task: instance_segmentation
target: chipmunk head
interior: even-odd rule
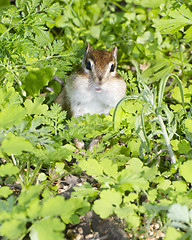
[[[84,70],[85,73],[89,74],[89,77],[90,81],[94,81],[96,84],[101,85],[107,81],[110,81],[110,78],[114,77],[116,75],[117,59],[117,47],[113,48],[111,51],[107,51],[103,50],[93,49],[90,44],[88,44],[86,50],[83,60],[82,66]]]

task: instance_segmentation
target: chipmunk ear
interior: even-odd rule
[[[115,59],[116,62],[117,60],[117,49],[118,51],[117,47],[114,47],[111,51],[111,52],[113,55]]]
[[[91,43],[88,43],[86,49],[86,53],[87,53],[92,50],[93,50],[93,49],[90,44]]]
[[[85,65],[86,58],[89,52],[91,52],[93,49],[90,44],[89,42],[86,47],[85,53],[82,61],[82,65]]]

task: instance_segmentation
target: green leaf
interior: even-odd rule
[[[44,204],[42,208],[42,216],[46,217],[50,216],[49,217],[57,216],[61,214],[62,212],[62,210],[61,210],[65,204],[64,199],[62,196],[56,196],[54,197],[53,197],[47,200]]]
[[[77,214],[77,212],[82,215],[89,210],[89,203],[84,200],[80,198],[76,198],[72,197],[70,199],[66,200],[62,206],[62,210],[60,207],[60,214],[61,218],[66,224],[71,223],[76,224],[80,222],[80,220]]]
[[[35,39],[38,45],[40,46],[47,45],[51,40],[49,30],[48,32],[46,28],[42,26],[38,26],[38,27],[34,25],[33,26],[33,30],[35,34]]]
[[[192,119],[188,119],[190,118],[184,120],[184,124],[188,132],[192,133]]]
[[[30,115],[33,114],[39,115],[44,114],[48,111],[48,107],[45,103],[44,105],[43,102],[45,99],[44,97],[37,97],[34,99],[34,103],[32,100],[28,99],[26,99],[26,101],[24,103],[27,113],[28,114]]]
[[[20,123],[24,118],[26,114],[26,110],[20,106],[10,105],[12,106],[4,107],[0,113],[0,128],[8,128],[14,125],[16,125]]]
[[[114,189],[110,189],[106,190],[103,190],[100,195],[100,198],[104,200],[110,204],[113,205],[117,206],[120,205],[121,201],[122,203],[122,197],[120,193],[121,192],[118,192]]]
[[[8,238],[9,239],[19,239],[19,237],[21,237],[25,232],[26,234],[26,222],[19,220],[14,219],[7,221],[2,224],[0,228],[0,235]]]
[[[171,144],[174,151],[178,151],[178,148],[179,140],[177,139],[173,140],[171,140]]]
[[[136,214],[134,208],[136,207],[133,205],[129,205],[131,206],[125,206],[120,208],[120,207],[116,209],[115,208],[115,213],[116,213],[118,217],[125,219],[130,227],[131,227],[135,230],[139,227],[140,223],[140,217]]]
[[[46,174],[44,173],[40,173],[38,176],[37,180],[41,181],[45,181],[47,178]]]
[[[2,177],[16,175],[19,171],[19,169],[11,163],[6,163],[5,165],[1,165],[0,168],[0,176]]]
[[[64,173],[65,171],[64,166],[65,168],[65,164],[62,162],[57,162],[55,165],[56,169],[55,172],[60,175]]]
[[[94,159],[90,158],[87,160],[82,160],[79,162],[79,166],[82,170],[86,171],[88,175],[94,176],[98,176],[102,174],[103,172],[101,167],[99,163]]]
[[[179,228],[181,226],[180,223],[185,223],[189,224],[190,220],[188,207],[185,205],[182,206],[182,205],[175,203],[177,204],[173,204],[169,209],[167,216],[169,218],[174,222],[174,225],[177,225],[177,223]],[[185,226],[186,225],[182,224],[185,229],[184,225]]]
[[[97,200],[94,202],[93,209],[95,212],[96,213],[102,218],[103,218],[103,219],[108,217],[113,214],[113,212],[115,208],[113,205],[107,204],[109,203],[102,199],[98,199],[100,200]]]
[[[161,189],[166,191],[170,186],[171,188],[171,181],[166,179],[165,180],[158,184],[157,189]]]
[[[52,239],[62,240],[64,239],[63,232],[65,229],[65,224],[58,218],[46,218],[48,219],[43,219],[39,221],[34,222],[32,226],[31,225],[30,239],[33,240],[54,240]]]
[[[156,199],[158,195],[157,194],[157,189],[152,189],[150,190],[149,191],[147,197],[150,202],[155,202]]]
[[[40,205],[39,196],[35,197],[37,198],[33,198],[27,206],[26,212],[27,210],[27,216],[32,219],[34,219],[40,217],[41,215],[42,206]]]
[[[177,240],[181,239],[182,235],[183,234],[176,229],[170,226],[166,229],[166,236],[165,234],[164,240]]]
[[[184,177],[186,181],[190,182],[191,184],[192,182],[192,176],[191,172],[192,166],[192,160],[189,160],[185,162],[180,166],[180,171],[179,171],[182,177]]]
[[[143,164],[141,160],[137,158],[131,158],[129,161],[129,169],[130,169],[136,172],[141,172],[141,170],[143,166]]]
[[[153,181],[158,173],[158,168],[155,166],[151,166],[153,167],[143,167],[143,172],[142,176],[147,180],[149,181]]]
[[[109,176],[115,177],[116,176],[118,171],[117,172],[118,168],[118,165],[116,164],[112,164],[114,163],[110,160],[106,158],[103,158],[101,162],[100,161],[100,165],[105,173]]]
[[[4,187],[0,187],[0,197],[6,198],[11,194],[14,192],[8,187],[6,186],[2,186]]]
[[[185,139],[181,139],[183,140],[179,141],[178,146],[178,152],[181,154],[187,154],[191,149],[190,143],[186,140]]]
[[[93,210],[98,214],[99,214],[101,218],[105,218],[111,215],[113,212],[115,208],[115,207],[119,206],[122,201],[122,197],[120,193],[121,192],[118,192],[114,189],[109,189],[107,190],[103,190],[100,195],[100,197],[101,199],[95,201],[93,206]]]
[[[19,204],[22,206],[28,206],[28,205],[32,200],[33,202],[33,199],[39,198],[40,193],[42,190],[43,186],[41,185],[34,185],[30,186],[29,190],[23,190],[19,196],[18,199]]]
[[[79,197],[83,198],[81,199],[88,198],[97,197],[97,193],[98,191],[94,188],[87,182],[84,183],[84,184],[78,187],[76,187],[72,188],[76,191],[74,192],[72,192],[72,196]]]
[[[95,26],[91,26],[90,30],[91,34],[94,38],[99,39],[101,31],[101,25],[97,25]]]
[[[118,186],[122,191],[126,191],[126,190],[130,191],[134,189],[136,191],[140,191],[142,189],[148,189],[149,183],[149,182],[142,177],[141,177],[139,173],[135,172],[128,168],[120,172],[119,176],[118,177]]]
[[[30,152],[34,151],[33,150],[33,145],[27,140],[23,137],[12,135],[14,134],[9,133],[7,136],[8,138],[3,141],[1,147],[2,151],[9,155],[14,154],[14,155],[18,155],[22,154],[23,151]]]
[[[191,41],[192,39],[192,26],[191,26],[186,30],[185,35],[184,37],[187,42]]]
[[[170,10],[169,9],[168,14],[172,19],[155,19],[154,22],[154,27],[157,28],[157,31],[160,31],[165,34],[173,34],[178,31],[183,27],[187,25],[191,25],[192,23],[192,14],[190,10],[184,4],[174,10]]]
[[[57,69],[58,68],[52,67],[47,67],[36,70],[31,70],[27,75],[25,79],[24,86],[24,88],[28,94],[29,95],[34,96],[35,94],[39,94],[41,89],[48,84],[48,83],[53,77]]]
[[[178,101],[178,102],[182,102],[182,103],[184,107],[184,102],[189,103],[190,103],[191,99],[191,96],[187,93],[189,93],[189,90],[186,88],[182,88],[182,86],[178,87],[175,87],[172,92],[172,97]]]
[[[172,182],[172,184],[176,190],[177,193],[183,193],[187,191],[187,187],[186,182],[182,181],[176,181]]]
[[[124,196],[123,201],[124,203],[128,203],[133,202],[138,198],[138,194],[136,193],[129,193],[129,195],[128,196]]]

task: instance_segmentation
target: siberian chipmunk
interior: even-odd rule
[[[124,97],[126,90],[126,84],[122,77],[116,72],[117,64],[117,47],[110,51],[94,49],[88,43],[83,59],[81,69],[77,72],[71,75],[67,82],[65,84],[62,91],[57,98],[55,102],[62,105],[63,109],[67,111],[69,115],[74,116],[79,116],[87,113],[92,114],[109,114],[110,110],[115,107],[118,102]],[[76,138],[75,143],[77,147],[82,148],[84,147],[84,143],[79,141]],[[92,145],[96,145],[94,142]]]
[[[118,102],[124,97],[126,90],[126,84],[122,77],[116,72],[117,64],[117,47],[110,51],[101,50],[93,49],[89,43],[88,44],[83,59],[81,69],[70,76],[56,100],[56,102],[62,106],[64,110],[68,111],[71,116],[79,116],[87,113],[94,114],[109,114],[110,110],[115,107]]]

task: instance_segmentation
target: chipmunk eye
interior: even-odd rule
[[[116,65],[112,64],[110,70],[110,72],[114,72],[115,68],[115,66]]]
[[[86,65],[86,69],[90,70],[91,72],[91,62],[88,60],[86,60],[85,65]]]

